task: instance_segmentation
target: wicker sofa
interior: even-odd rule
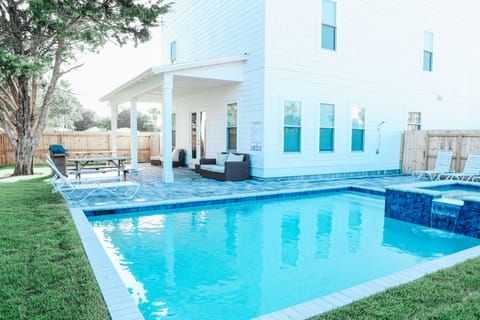
[[[238,153],[229,153],[224,152],[217,154],[216,158],[201,158],[200,163],[199,174],[203,177],[225,181],[236,181],[245,180],[250,178],[250,162],[248,154]]]

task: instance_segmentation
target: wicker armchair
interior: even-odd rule
[[[185,164],[184,160],[185,158],[185,153],[184,149],[178,149],[178,152],[175,156],[175,150],[173,151],[172,160],[172,167],[176,168],[177,167],[183,167]],[[151,165],[159,166],[163,166],[163,160],[161,156],[153,156],[155,157],[151,157]]]
[[[216,165],[216,158],[201,158],[199,172],[202,177],[225,181],[236,181],[245,180],[250,178],[250,163],[248,154],[236,153],[232,153],[238,156],[239,155],[243,155],[243,161],[235,162],[227,160],[224,164],[224,168],[223,172],[218,172],[220,166],[216,166],[217,171],[213,171],[211,164],[212,165]],[[226,154],[225,152],[221,154]]]

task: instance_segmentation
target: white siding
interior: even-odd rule
[[[258,0],[234,1],[210,0],[200,1],[188,0],[175,2],[171,13],[166,16],[162,33],[163,51],[162,55],[164,64],[170,64],[170,42],[177,41],[177,63],[227,57],[248,54],[248,60],[245,65],[245,79],[243,83],[236,85],[229,85],[214,91],[205,92],[198,95],[174,99],[174,107],[177,113],[178,135],[178,146],[187,149],[187,156],[191,164],[190,139],[190,120],[189,115],[192,110],[207,112],[207,156],[214,157],[217,152],[226,151],[226,104],[233,102],[238,102],[238,125],[237,130],[238,140],[237,151],[251,154],[256,153],[251,159],[254,172],[263,166],[262,152],[250,152],[250,126],[252,121],[259,121],[264,122],[263,103],[264,75],[263,71],[264,57],[264,1]]]
[[[259,0],[232,1],[212,0],[198,1],[178,1],[164,21],[162,56],[166,65],[170,63],[170,42],[177,41],[177,63],[232,56],[248,53],[249,57],[245,67],[245,80],[242,84],[231,85],[194,96],[174,98],[174,107],[177,113],[178,145],[186,148],[188,156],[190,111],[207,111],[207,156],[225,150],[226,103],[238,102],[238,151],[252,154],[252,175],[264,177],[370,171],[399,169],[401,132],[407,127],[407,112],[422,112],[422,129],[478,129],[480,114],[480,62],[480,42],[476,40],[480,34],[480,24],[477,16],[480,6],[476,0],[448,1],[444,0],[337,0],[337,51],[321,49],[321,0],[299,0],[295,2],[276,0],[263,1]],[[283,153],[283,100],[302,100],[302,128],[301,153]],[[335,104],[335,152],[318,152],[319,103]],[[351,152],[351,109],[354,104],[366,108],[365,151]],[[433,72],[427,72],[422,69],[424,31],[433,32]],[[252,121],[261,121],[263,125],[263,150],[259,152],[249,150]],[[379,142],[379,132],[381,137],[379,153],[376,152]],[[385,122],[378,131],[378,124]]]
[[[337,0],[337,48],[335,52],[321,48],[321,1],[298,0],[293,11],[291,4],[281,1],[269,1],[266,10],[265,110],[267,122],[265,126],[265,140],[278,142],[266,145],[264,176],[280,176],[399,169],[400,135],[406,124],[408,111],[422,112],[422,129],[467,129],[478,128],[480,111],[480,64],[474,58],[480,56],[480,43],[473,40],[480,34],[480,24],[474,18],[480,7],[475,1],[427,1]],[[284,154],[283,149],[283,103],[285,99],[302,101],[302,144],[300,153]],[[333,103],[336,107],[335,151],[331,153],[318,152],[318,109],[320,103]],[[351,152],[351,105],[359,105],[366,108],[365,152]],[[424,30],[434,32],[433,72],[425,72],[422,68]],[[386,123],[380,127],[381,139],[380,154],[376,153],[378,138],[377,126],[382,120]]]

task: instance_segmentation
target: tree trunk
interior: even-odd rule
[[[39,139],[35,137],[32,128],[32,122],[35,118],[32,109],[32,98],[36,99],[30,95],[29,89],[29,79],[21,78],[18,83],[19,90],[18,93],[18,105],[19,107],[16,114],[16,143],[14,147],[16,159],[16,162],[13,176],[26,175],[33,175],[33,161],[35,152]]]
[[[17,141],[17,147],[15,151],[16,161],[15,167],[13,175],[15,176],[24,175],[33,175],[33,163],[35,152],[36,147],[34,145],[33,140],[35,139],[30,139],[26,136],[21,136]]]

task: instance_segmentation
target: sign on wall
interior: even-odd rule
[[[251,145],[250,150],[253,151],[262,151],[262,142],[263,138],[262,123],[261,121],[252,121],[251,126]]]

